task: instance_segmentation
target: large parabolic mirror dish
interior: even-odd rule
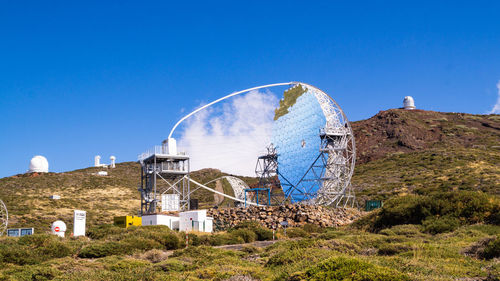
[[[335,203],[344,198],[349,187],[355,164],[355,144],[351,127],[344,113],[335,101],[319,89],[305,84],[299,83],[285,92],[275,113],[272,135],[272,143],[277,152],[278,176],[280,183],[286,198],[294,202],[301,202],[330,205]]]
[[[314,86],[300,82],[288,82],[260,86],[236,92],[204,105],[183,117],[176,123],[167,138],[171,139],[176,128],[185,120],[201,111],[205,111],[187,121],[180,133],[179,146],[186,147],[185,151],[190,155],[193,168],[201,158],[210,164],[195,168],[219,168],[224,171],[238,165],[254,165],[257,158],[268,162],[263,166],[272,168],[265,171],[255,171],[258,177],[272,178],[273,185],[278,180],[282,190],[280,203],[297,203],[345,206],[348,200],[352,198],[350,182],[355,164],[355,142],[351,126],[345,114],[338,104],[327,94]],[[243,105],[247,113],[251,111],[251,118],[258,117],[258,122],[245,121],[247,117],[238,119],[238,111],[217,115],[212,119],[206,119],[211,126],[199,125],[197,119],[201,120],[214,111],[216,103],[221,103],[224,109],[233,108],[222,102],[232,99],[235,104]],[[265,103],[259,107],[251,107],[246,98],[252,95],[263,98],[264,94],[272,94],[276,97],[269,99],[261,99],[261,101],[272,101],[272,104]],[[262,151],[250,157],[243,157],[243,152],[249,152],[248,146],[244,146],[242,140],[257,140],[252,145],[258,144]],[[224,154],[227,159],[218,167],[214,165]],[[283,94],[275,94],[276,87],[282,87]],[[228,171],[230,174],[251,176],[247,174]],[[248,136],[244,136],[248,131],[258,133]],[[244,121],[242,126],[240,121],[236,127],[234,120]],[[215,153],[206,153],[215,149],[220,149]],[[259,96],[256,91],[263,91]],[[262,109],[265,104],[267,109]]]

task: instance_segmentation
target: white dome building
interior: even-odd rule
[[[29,165],[29,168],[28,172],[38,172],[47,173],[49,170],[49,165],[47,160],[45,157],[37,155],[32,158]]]
[[[414,102],[414,101],[413,97],[409,96],[405,96],[404,100],[403,101],[403,105],[404,109],[410,110],[415,109],[416,109]]]
[[[64,238],[67,227],[65,223],[62,221],[58,220],[54,222],[53,223],[51,226],[51,233]]]

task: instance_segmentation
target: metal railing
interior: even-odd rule
[[[138,155],[138,161],[142,161],[155,154],[161,154],[166,155],[168,154],[167,150],[167,146],[164,146],[158,145],[153,147]],[[185,156],[186,154],[186,152],[178,152],[177,155],[180,155]]]

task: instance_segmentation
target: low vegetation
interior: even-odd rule
[[[10,227],[35,227],[35,235],[20,238],[0,237],[0,280],[439,280],[500,280],[500,150],[498,145],[500,122],[498,115],[477,115],[395,110],[388,110],[370,119],[353,123],[359,154],[353,181],[361,207],[366,199],[384,200],[384,206],[368,214],[351,225],[337,228],[322,228],[312,224],[274,232],[253,221],[246,221],[216,234],[189,233],[186,245],[186,233],[172,231],[163,226],[147,226],[124,229],[110,225],[114,215],[135,214],[140,199],[137,190],[139,167],[137,163],[121,163],[105,177],[93,175],[100,169],[90,168],[64,173],[26,174],[0,179],[0,198],[6,203],[11,215]],[[93,222],[85,237],[62,238],[46,234],[50,223],[57,219],[71,222],[73,209],[87,209],[88,222]],[[205,169],[191,174],[198,182],[205,182],[226,175],[219,170]],[[213,206],[214,198],[207,190],[195,195],[203,208]],[[301,93],[297,90],[284,100],[277,115],[284,114]],[[49,200],[51,194],[61,195],[62,200]],[[243,178],[250,185],[255,184],[256,178]],[[231,193],[227,184],[221,181],[223,191]],[[231,203],[223,200],[221,207]]]
[[[66,238],[41,234],[19,238],[0,238],[0,280],[224,280],[306,280],[364,280],[448,280],[456,278],[481,278],[491,280],[500,273],[500,266],[498,262],[500,226],[484,224],[464,225],[448,233],[432,234],[422,231],[422,226],[411,224],[393,226],[374,233],[352,228],[329,229],[306,226],[292,230],[306,237],[287,237],[281,228],[277,234],[279,241],[261,249],[258,244],[242,246],[229,250],[211,246],[239,243],[259,237],[251,227],[261,228],[253,222],[245,222],[226,232],[213,234],[189,233],[189,248],[184,243],[185,234],[171,231],[167,227],[157,226],[134,227],[123,229],[108,225],[89,229],[88,237]],[[472,248],[476,254],[471,255]]]
[[[355,226],[367,229],[371,231],[379,231],[383,229],[398,225],[413,224],[421,225],[422,231],[433,234],[448,232],[452,231],[463,225],[471,224],[484,223],[499,224],[498,222],[500,201],[498,197],[480,192],[462,191],[454,192],[436,192],[425,195],[407,195],[394,198],[387,201],[383,208],[362,219],[355,223]]]

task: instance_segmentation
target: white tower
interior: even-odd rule
[[[413,97],[409,96],[405,96],[404,100],[403,101],[403,105],[404,109],[410,110],[415,109],[416,109],[414,102],[414,101]]]
[[[111,156],[110,159],[111,163],[110,164],[110,168],[115,168],[115,162],[116,158],[115,156]]]
[[[29,169],[28,172],[38,172],[47,173],[49,168],[49,165],[47,160],[45,157],[37,155],[32,158],[29,165]]]
[[[102,156],[99,155],[95,156],[95,162],[94,166],[96,167],[100,167],[101,166],[100,161],[101,157]]]

